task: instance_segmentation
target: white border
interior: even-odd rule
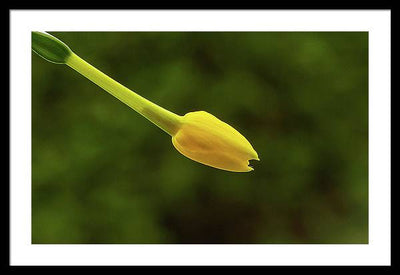
[[[11,145],[10,174],[10,205],[11,209],[10,232],[10,265],[16,265],[390,265],[390,259],[390,11],[291,11],[125,11],[57,11],[53,10],[39,11],[11,10],[10,15],[10,46],[11,52],[10,85]],[[31,245],[31,62],[31,30],[62,31],[369,31],[369,37],[369,235],[370,241],[368,245]]]

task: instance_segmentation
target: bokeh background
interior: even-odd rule
[[[66,66],[52,64],[32,53],[32,243],[79,243],[208,244],[245,243],[249,244],[368,243],[368,32],[216,32],[212,33],[192,32],[50,32],[71,47],[78,55],[122,84],[161,106],[182,115],[190,111],[206,110],[237,129],[252,143],[262,161],[254,163],[255,171],[248,173],[233,173],[215,169],[189,160],[175,150],[168,135],[100,88]]]

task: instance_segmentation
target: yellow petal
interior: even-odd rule
[[[187,113],[184,117],[180,129],[172,137],[173,144],[178,151],[187,157],[193,160],[212,167],[229,171],[238,172],[246,172],[254,170],[252,167],[249,167],[249,160],[254,159],[259,160],[258,155],[246,138],[240,134],[237,130],[207,112],[201,111]]]

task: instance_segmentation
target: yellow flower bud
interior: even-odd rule
[[[259,160],[257,153],[246,139],[239,132],[229,125],[223,122],[214,116],[204,111],[190,112],[184,116],[180,116],[163,108],[144,98],[109,77],[88,63],[70,50],[70,48],[62,42],[49,34],[37,32],[32,32],[32,46],[34,51],[47,60],[54,63],[67,65],[83,75],[145,117],[167,133],[172,136],[172,140],[173,144],[178,151],[187,157],[193,160],[206,165],[220,169],[235,172],[246,172],[254,170],[249,164],[249,160]]]
[[[187,157],[193,160],[212,167],[234,172],[246,172],[254,170],[249,164],[249,160],[254,159],[259,160],[258,155],[246,138],[240,134],[237,130],[207,112],[201,111],[187,113],[183,118],[182,123],[180,128],[172,137],[173,144],[178,151]]]

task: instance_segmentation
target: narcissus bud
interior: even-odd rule
[[[187,157],[193,160],[209,166],[229,171],[238,172],[245,172],[255,170],[249,164],[249,160],[254,159],[259,160],[258,155],[246,138],[231,126],[205,111],[189,112],[183,118],[182,125],[176,134],[172,138],[173,144],[178,151]]]
[[[187,157],[193,160],[209,166],[224,170],[236,172],[245,172],[254,170],[249,164],[249,160],[259,160],[258,155],[251,145],[239,132],[229,125],[223,122],[214,116],[204,111],[191,112],[183,116],[178,115],[165,109],[146,99],[122,85],[106,75],[88,63],[73,52],[66,44],[49,34],[37,32],[32,32],[32,48],[38,55],[51,62],[59,64],[65,64],[72,68],[136,111],[156,125],[167,133],[172,136],[172,141],[176,149]]]

